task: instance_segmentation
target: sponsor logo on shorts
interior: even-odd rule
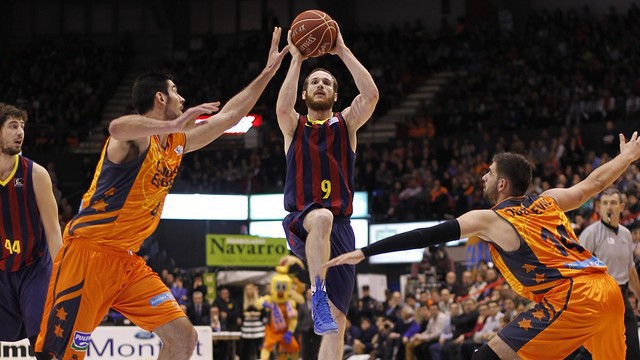
[[[73,340],[70,346],[73,349],[77,351],[86,351],[89,345],[91,336],[91,333],[86,333],[78,331],[75,331],[73,338]]]
[[[179,156],[183,154],[184,149],[182,145],[178,145],[174,150],[178,156]]]
[[[164,302],[168,301],[172,301],[175,300],[171,292],[167,292],[156,296],[150,299],[149,302],[154,307],[159,305]]]

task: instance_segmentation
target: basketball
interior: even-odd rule
[[[291,25],[291,38],[294,45],[300,50],[303,55],[311,57],[318,57],[323,55],[332,49],[336,41],[338,29],[336,22],[328,15],[322,11],[318,10],[308,10],[299,14],[293,21]]]

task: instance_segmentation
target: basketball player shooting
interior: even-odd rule
[[[359,91],[350,106],[338,112],[333,112],[333,106],[338,96],[338,83],[334,76],[325,69],[314,69],[305,79],[301,95],[307,106],[307,115],[298,114],[294,108],[301,64],[306,58],[293,43],[290,30],[288,35],[289,51],[292,57],[289,69],[279,93],[276,108],[279,126],[284,136],[284,148],[287,166],[284,195],[285,208],[290,214],[282,221],[287,239],[294,253],[299,257],[307,261],[312,285],[312,312],[315,332],[323,337],[318,359],[324,360],[342,359],[346,316],[355,281],[355,267],[351,265],[337,266],[328,271],[321,266],[331,258],[355,249],[355,237],[350,222],[354,184],[354,169],[356,145],[356,132],[372,115],[378,100],[378,91],[372,77],[345,44],[338,30],[335,45],[329,52],[342,60],[351,74]]]

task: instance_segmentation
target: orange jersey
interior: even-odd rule
[[[120,164],[115,164],[107,159],[106,152],[109,139],[105,145],[90,188],[83,197],[80,212],[70,221],[65,230],[65,236],[88,238],[95,242],[136,252],[146,238],[152,234],[158,225],[166,196],[172,186],[182,159],[186,138],[184,132],[168,135],[166,147],[162,146],[158,136],[152,136],[149,147],[145,153],[133,160]]]
[[[501,217],[510,223],[516,231],[520,239],[520,248],[512,252],[506,252],[496,245],[490,242],[490,248],[494,263],[514,290],[521,295],[538,302],[547,291],[556,285],[576,276],[591,273],[604,273],[607,269],[606,265],[581,246],[565,214],[558,206],[555,200],[549,197],[527,196],[519,198],[510,198],[495,206],[493,210]]]

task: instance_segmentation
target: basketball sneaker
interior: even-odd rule
[[[327,294],[325,290],[325,283],[320,280],[319,276],[316,276],[315,282],[316,284],[316,290],[312,295],[312,315],[314,322],[314,332],[318,335],[323,335],[337,333],[338,331],[338,325],[332,317]]]

